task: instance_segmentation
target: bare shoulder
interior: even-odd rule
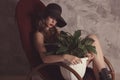
[[[34,39],[37,40],[41,40],[39,41],[44,40],[44,37],[42,33],[38,31],[37,30],[34,34]]]
[[[40,37],[43,38],[43,34],[41,32],[37,31],[34,33],[35,38],[36,37]]]

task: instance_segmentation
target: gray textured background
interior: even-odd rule
[[[85,31],[84,34],[96,34],[100,40],[103,51],[105,55],[109,60],[112,64],[114,68],[117,75],[120,76],[120,68],[119,70],[120,63],[119,65],[120,57],[120,13],[120,0],[41,0],[43,3],[47,5],[48,3],[53,2],[57,3],[61,5],[63,9],[63,13],[62,15],[65,19],[68,24],[65,28],[62,28],[66,31],[72,32],[78,29],[81,29]],[[22,49],[18,30],[17,25],[15,21],[15,9],[16,5],[19,0],[1,0],[0,3],[0,75],[7,75],[24,74],[28,72],[29,70],[29,64],[24,53],[23,49]]]

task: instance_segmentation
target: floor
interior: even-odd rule
[[[0,80],[28,80],[26,76],[22,76],[18,75],[20,76],[16,75],[18,76],[0,76]],[[37,76],[38,77],[36,77],[31,80],[43,80],[41,78]]]
[[[0,76],[0,80],[26,80],[26,77],[24,76]]]
[[[27,80],[27,77],[25,76],[15,75],[17,76],[0,76],[0,80]],[[114,80],[120,80],[120,74],[118,74],[114,77],[117,78]],[[43,80],[41,79],[35,78],[32,80]]]

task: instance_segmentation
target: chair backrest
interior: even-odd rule
[[[30,63],[32,67],[34,67],[41,63],[41,61],[38,54],[35,53],[32,46],[33,46],[31,42],[31,38],[32,34],[31,36],[32,30],[32,21],[31,17],[33,14],[37,14],[41,12],[43,9],[44,11],[45,5],[39,0],[19,0],[19,1],[16,7],[16,17],[18,26],[21,39],[22,45],[27,57],[28,57]]]
[[[37,66],[42,63],[41,58],[38,56],[40,56],[36,51],[33,46],[32,42],[30,41],[32,41],[33,31],[34,31],[33,28],[33,17],[34,19],[33,15],[38,14],[42,12],[44,10],[45,6],[40,0],[20,0],[17,5],[16,8],[16,15],[15,15],[16,17],[19,30],[21,40],[23,48],[30,63],[32,69],[33,69]],[[38,71],[46,78],[46,80],[50,79],[48,80],[63,80],[63,79],[59,70],[58,66],[47,66]]]

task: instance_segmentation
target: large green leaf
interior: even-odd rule
[[[81,41],[82,44],[87,45],[92,45],[94,41],[93,39],[87,37],[85,38]]]
[[[68,48],[63,46],[62,46],[57,50],[56,54],[62,54],[68,51]]]
[[[89,45],[87,45],[86,48],[88,51],[89,52],[94,52],[92,53],[97,54],[95,46]]]
[[[73,35],[75,39],[78,39],[81,35],[81,30],[76,30],[78,31],[75,31]]]

